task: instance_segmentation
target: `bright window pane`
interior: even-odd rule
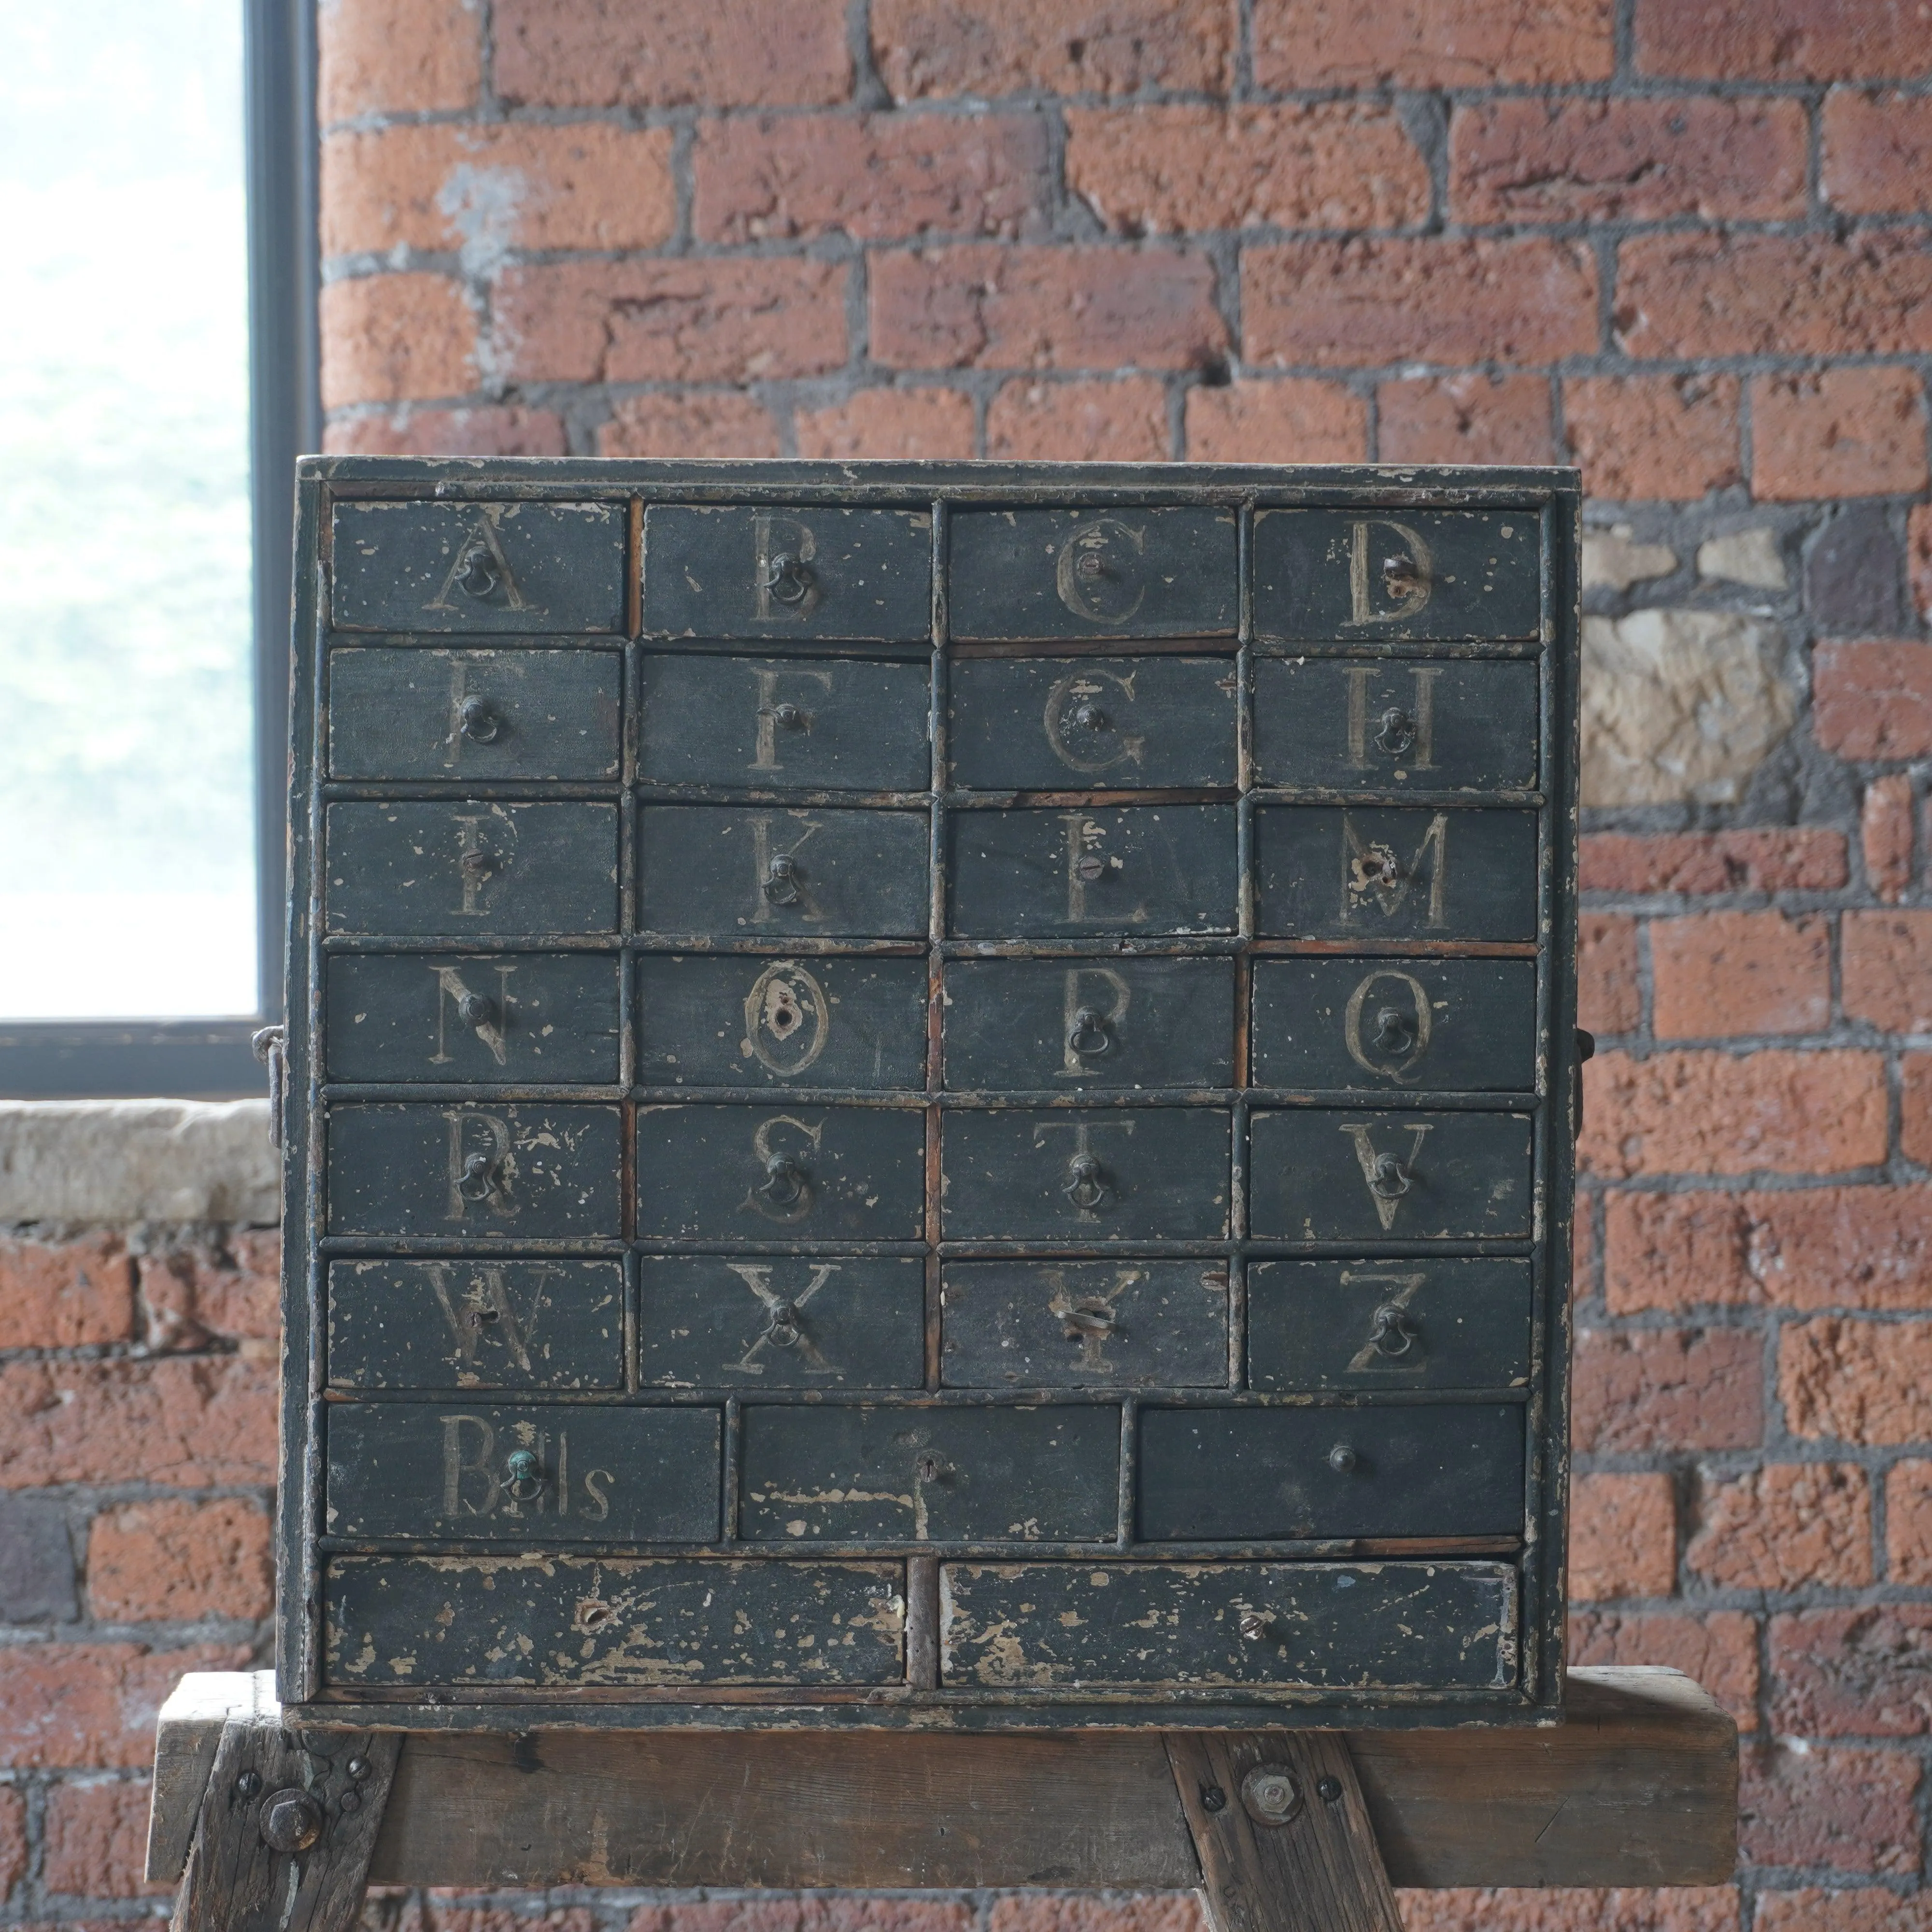
[[[252,770],[246,250],[240,0],[0,0],[0,217],[8,292],[0,304],[0,1017],[199,1017],[253,1012],[256,1005]]]

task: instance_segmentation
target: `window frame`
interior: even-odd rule
[[[249,338],[254,773],[259,1011],[254,1015],[208,1019],[0,1022],[0,1098],[232,1097],[266,1094],[268,1076],[251,1052],[251,1035],[280,1018],[283,993],[287,797],[287,716],[296,458],[320,447],[314,0],[242,0]]]

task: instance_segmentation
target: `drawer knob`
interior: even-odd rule
[[[490,1155],[476,1151],[466,1156],[458,1184],[458,1192],[465,1200],[482,1202],[499,1186],[499,1177]]]
[[[498,854],[481,844],[464,850],[459,858],[459,870],[466,880],[479,886],[500,870],[503,862]]]
[[[775,1156],[766,1160],[765,1179],[757,1191],[775,1205],[782,1207],[793,1205],[805,1198],[809,1187],[809,1175],[794,1159],[787,1156]]]
[[[797,903],[801,897],[798,882],[802,874],[796,859],[791,854],[782,854],[775,855],[769,860],[762,890],[767,901],[775,904],[788,905]]]
[[[1071,713],[1071,722],[1082,728],[1098,732],[1111,729],[1111,721],[1106,712],[1098,705],[1087,700],[1076,706]]]
[[[802,604],[812,592],[815,582],[814,574],[800,557],[790,552],[781,552],[770,558],[762,586],[772,602],[793,607]]]
[[[459,712],[459,728],[464,736],[477,743],[489,743],[498,739],[502,728],[502,720],[484,700],[472,696],[464,701]]]
[[[1399,604],[1408,604],[1426,590],[1430,580],[1420,572],[1414,559],[1407,555],[1394,555],[1384,558],[1381,568],[1384,590],[1391,602]]]
[[[1106,862],[1098,855],[1089,854],[1082,856],[1076,861],[1073,868],[1076,875],[1083,882],[1091,883],[1097,881],[1103,877],[1107,869]]]
[[[1069,1180],[1062,1191],[1081,1209],[1090,1210],[1099,1207],[1112,1191],[1112,1181],[1098,1158],[1090,1153],[1076,1155],[1069,1165]]]
[[[1391,706],[1382,713],[1374,742],[1378,748],[1391,755],[1401,755],[1413,748],[1417,739],[1417,722],[1400,707]]]
[[[806,722],[805,712],[796,704],[787,701],[778,703],[766,709],[761,714],[770,717],[778,728],[790,730],[802,729]]]
[[[764,1339],[776,1346],[784,1348],[796,1347],[802,1339],[796,1306],[788,1301],[778,1304],[771,1310],[771,1318],[764,1333]]]
[[[496,1005],[488,997],[473,992],[466,992],[457,1002],[459,1016],[465,1024],[473,1028],[480,1028],[490,1024],[496,1017]]]
[[[472,543],[460,558],[456,578],[457,586],[471,598],[483,602],[496,596],[502,587],[502,572],[489,544],[478,541]]]
[[[1082,1007],[1076,1012],[1066,1041],[1070,1051],[1084,1058],[1098,1057],[1110,1051],[1114,1043],[1107,1016],[1091,1007]]]
[[[1329,1467],[1337,1474],[1346,1474],[1353,1472],[1358,1466],[1358,1452],[1348,1444],[1343,1442],[1332,1446],[1327,1459]]]
[[[1416,1345],[1416,1334],[1401,1310],[1392,1305],[1384,1305],[1376,1310],[1372,1318],[1371,1342],[1379,1354],[1393,1358],[1407,1355]]]
[[[1098,1297],[1088,1297],[1069,1305],[1063,1304],[1060,1311],[1066,1339],[1078,1340],[1108,1337],[1114,1332],[1117,1320],[1116,1312],[1112,1306]]]
[[[1273,1628],[1273,1618],[1267,1612],[1250,1609],[1242,1612],[1239,1618],[1238,1628],[1241,1640],[1248,1642],[1258,1642],[1268,1638]]]
[[[1255,1822],[1268,1826],[1288,1823],[1301,1810],[1304,1801],[1300,1790],[1292,1775],[1283,1767],[1262,1765],[1251,1769],[1244,1780],[1240,1791],[1244,1808]]]
[[[518,1502],[533,1501],[542,1489],[542,1474],[538,1456],[529,1449],[519,1449],[511,1453],[506,1460],[506,1468],[510,1495]]]
[[[1373,1043],[1378,1052],[1394,1054],[1406,1054],[1415,1044],[1416,1030],[1413,1019],[1399,1009],[1390,1007],[1380,1010],[1376,1016],[1376,1030]]]
[[[1396,1200],[1408,1193],[1412,1184],[1412,1177],[1396,1155],[1384,1153],[1375,1158],[1369,1182],[1372,1192],[1382,1199]]]

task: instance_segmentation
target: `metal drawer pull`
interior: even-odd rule
[[[1390,1358],[1399,1358],[1408,1353],[1416,1346],[1417,1332],[1410,1326],[1402,1311],[1393,1305],[1384,1305],[1376,1310],[1372,1318],[1371,1342],[1378,1353]]]
[[[507,1486],[512,1498],[519,1502],[533,1501],[542,1491],[542,1471],[536,1454],[525,1448],[512,1451],[506,1460]]]
[[[488,996],[468,991],[457,1002],[458,1015],[464,1023],[473,1028],[481,1028],[490,1024],[496,1017],[496,1005]]]
[[[465,552],[459,565],[456,585],[469,596],[482,601],[494,596],[502,587],[502,577],[495,557],[488,543],[476,542]]]
[[[1391,601],[1399,604],[1408,602],[1425,588],[1429,580],[1420,574],[1414,558],[1400,555],[1387,556],[1381,565],[1384,590]]]
[[[770,1321],[764,1333],[764,1339],[778,1347],[790,1348],[797,1346],[802,1336],[795,1305],[786,1301],[772,1309]]]
[[[807,722],[805,712],[796,704],[785,700],[762,709],[760,715],[770,717],[778,728],[790,730],[802,729]]]
[[[1369,1184],[1372,1192],[1383,1199],[1397,1199],[1408,1193],[1412,1184],[1412,1176],[1395,1154],[1383,1154],[1376,1158]]]
[[[470,1154],[465,1160],[458,1185],[458,1193],[466,1200],[478,1202],[485,1199],[498,1186],[498,1177],[489,1155],[480,1152]]]
[[[1412,748],[1416,741],[1418,728],[1415,720],[1399,707],[1390,706],[1382,714],[1374,742],[1379,749],[1393,755],[1400,755]]]
[[[800,557],[786,551],[770,557],[761,588],[777,603],[794,606],[804,602],[815,586],[813,573]]]
[[[802,874],[796,860],[792,855],[782,854],[773,856],[769,861],[763,886],[764,897],[773,904],[789,905],[799,902],[800,894],[798,882]]]
[[[1376,1032],[1373,1044],[1378,1052],[1394,1054],[1406,1053],[1415,1043],[1415,1025],[1410,1016],[1396,1008],[1383,1008],[1376,1014]]]
[[[480,845],[463,851],[459,858],[459,869],[464,878],[480,886],[500,870],[505,862],[499,854]]]
[[[1251,1609],[1242,1612],[1239,1618],[1238,1627],[1241,1640],[1249,1642],[1259,1642],[1268,1637],[1273,1628],[1273,1618],[1268,1612]]]
[[[1098,1057],[1112,1050],[1114,1043],[1107,1017],[1095,1009],[1082,1007],[1076,1012],[1068,1034],[1066,1043],[1070,1051],[1084,1058]]]
[[[1328,1466],[1337,1474],[1346,1474],[1353,1472],[1358,1466],[1358,1454],[1352,1446],[1346,1443],[1337,1443],[1330,1448],[1327,1458]]]
[[[483,699],[472,696],[465,700],[459,712],[459,728],[463,736],[475,742],[488,743],[495,741],[502,729],[502,720]]]
[[[1070,722],[1082,728],[1095,731],[1102,731],[1112,728],[1111,720],[1103,710],[1090,701],[1083,701],[1073,710]]]
[[[1112,1306],[1096,1297],[1085,1298],[1061,1310],[1064,1334],[1067,1339],[1080,1340],[1111,1336],[1115,1330],[1117,1316]]]
[[[1069,1180],[1062,1191],[1081,1209],[1092,1209],[1100,1205],[1112,1190],[1112,1183],[1098,1158],[1090,1154],[1077,1154],[1069,1165]]]
[[[793,1205],[806,1198],[810,1186],[808,1174],[788,1156],[774,1156],[766,1162],[765,1180],[756,1191],[776,1206]]]
[[[1090,854],[1082,856],[1076,862],[1074,870],[1078,878],[1084,882],[1090,883],[1100,880],[1107,871],[1106,862],[1099,856]]]

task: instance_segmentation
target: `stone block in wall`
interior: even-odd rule
[[[280,1156],[270,1142],[266,1102],[126,1101],[62,1102],[0,1101],[0,1223],[227,1222],[268,1226],[280,1218]]]

